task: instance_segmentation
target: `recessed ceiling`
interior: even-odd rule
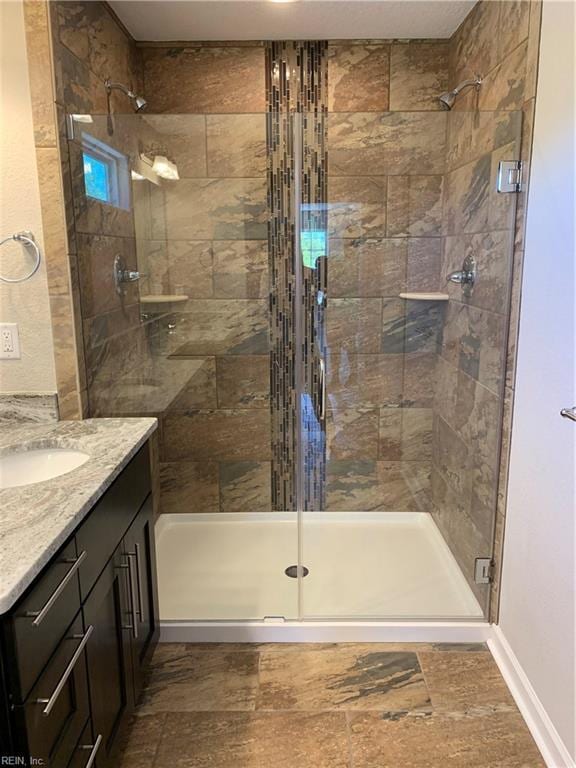
[[[449,38],[475,4],[476,0],[299,0],[295,2],[272,2],[268,0],[110,0],[110,5],[135,39],[143,41],[253,40],[276,39],[366,39]]]

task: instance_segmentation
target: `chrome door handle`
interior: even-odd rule
[[[326,411],[326,388],[325,365],[324,358],[320,358],[319,362],[320,372],[320,392],[321,396],[320,411],[320,419],[321,421],[325,419]]]
[[[85,750],[91,750],[88,760],[84,768],[92,768],[98,751],[101,745],[103,736],[99,734],[94,744],[92,745],[82,745],[78,746],[78,749]]]
[[[24,616],[35,619],[32,623],[36,627],[40,625],[43,620],[49,612],[75,573],[86,556],[86,551],[82,551],[80,555],[73,562],[73,564],[69,570],[40,611],[27,611]]]
[[[563,417],[576,422],[576,407],[572,407],[574,408],[565,408],[560,411],[560,415]]]
[[[37,699],[36,703],[46,705],[42,712],[43,716],[48,716],[56,703],[59,696],[83,651],[94,629],[92,625],[90,625],[83,636],[81,636],[82,639],[59,681],[49,699]]]

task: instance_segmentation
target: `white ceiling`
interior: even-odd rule
[[[299,39],[371,39],[410,38],[449,38],[474,5],[477,0],[299,0],[295,2],[272,2],[268,0],[109,0],[111,6],[136,40],[153,41]]]

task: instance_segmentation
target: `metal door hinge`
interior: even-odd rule
[[[475,558],[474,578],[475,584],[488,584],[493,581],[494,569],[494,562],[489,558]]]
[[[501,161],[498,166],[498,170],[496,188],[498,193],[509,193],[520,192],[522,188],[522,171],[523,165],[521,161]]]

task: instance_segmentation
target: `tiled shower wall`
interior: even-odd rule
[[[434,377],[442,309],[438,303],[404,301],[398,295],[405,291],[434,291],[438,290],[442,235],[442,197],[447,117],[436,100],[448,83],[448,43],[440,41],[420,42],[346,41],[329,44],[329,78],[328,189],[330,252],[329,256],[327,326],[328,348],[328,466],[327,508],[339,510],[428,510]]]
[[[397,297],[401,290],[436,289],[440,265],[441,203],[446,121],[434,98],[447,86],[447,43],[437,42],[379,42],[330,43],[328,51],[329,73],[328,121],[330,258],[326,327],[328,350],[328,509],[427,510],[431,448],[433,372],[440,315],[435,305],[408,305]],[[265,198],[264,97],[264,47],[258,44],[192,45],[182,47],[142,46],[146,96],[156,125],[173,148],[170,133],[188,137],[187,152],[195,157],[185,160],[177,146],[172,152],[186,180],[158,193],[165,201],[153,201],[149,220],[163,220],[164,232],[156,238],[157,254],[144,269],[155,282],[145,290],[184,293],[191,297],[172,318],[171,358],[201,360],[206,380],[194,401],[174,403],[162,415],[163,511],[241,511],[270,509],[269,386],[267,337],[269,322],[265,299],[268,283],[261,213]],[[363,149],[369,136],[372,150]]]
[[[442,275],[460,267],[465,254],[474,253],[478,266],[478,281],[470,298],[463,297],[459,286],[450,285],[438,365],[434,413],[432,491],[432,513],[462,570],[484,606],[491,588],[473,584],[474,558],[492,556],[494,515],[499,493],[496,526],[496,577],[492,592],[498,589],[510,422],[525,213],[540,24],[540,3],[483,1],[478,3],[450,41],[450,83],[457,83],[478,73],[485,79],[479,92],[471,91],[457,102],[448,119],[448,140],[444,198],[444,240]],[[498,160],[519,159],[520,153],[524,162],[524,184],[520,195],[498,195],[495,191]],[[505,405],[502,455],[499,468],[501,411]],[[512,319],[508,319],[509,291],[512,282]]]

